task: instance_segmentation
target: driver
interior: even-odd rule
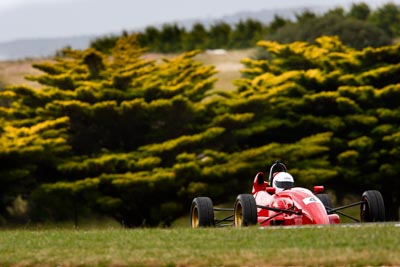
[[[289,173],[285,172],[280,172],[275,175],[272,181],[272,187],[276,188],[276,193],[278,193],[286,189],[293,188],[294,186],[294,178]]]

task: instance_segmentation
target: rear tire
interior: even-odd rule
[[[237,198],[234,205],[234,226],[237,227],[241,227],[253,225],[257,224],[257,208],[255,200],[252,194],[240,194]]]
[[[385,208],[383,198],[380,192],[375,190],[371,190],[364,192],[362,195],[362,201],[364,201],[365,202],[361,205],[360,212],[360,217],[362,222],[380,222],[385,221]]]
[[[331,209],[333,208],[333,205],[331,199],[329,195],[325,193],[321,194],[316,194],[316,196],[320,199],[324,206],[327,212],[328,214],[330,210]]]
[[[214,220],[214,213],[213,204],[210,198],[206,197],[198,197],[193,199],[190,212],[190,219],[191,227],[193,228],[206,227],[210,227],[215,225]]]

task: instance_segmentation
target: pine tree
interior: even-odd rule
[[[282,142],[296,142],[300,138],[321,133],[332,133],[328,153],[329,168],[328,172],[335,171],[335,175],[322,173],[318,180],[324,179],[337,194],[339,198],[347,193],[358,193],[365,189],[377,189],[383,192],[392,219],[397,219],[399,203],[396,197],[399,189],[397,178],[399,169],[393,164],[399,159],[396,151],[399,128],[398,122],[400,111],[398,106],[400,94],[399,85],[399,45],[357,50],[347,47],[336,37],[321,37],[316,40],[316,44],[297,42],[289,44],[281,44],[269,41],[262,41],[258,43],[271,54],[271,59],[261,60],[243,60],[247,67],[243,72],[246,77],[237,82],[239,93],[258,109],[255,125],[263,125],[263,129],[259,130],[259,136],[267,140]],[[302,153],[306,153],[309,147],[305,146]],[[299,179],[309,179],[306,175]]]
[[[82,51],[66,50],[54,61],[35,64],[44,74],[30,78],[45,86],[38,90],[24,87],[13,87],[1,93],[11,101],[10,107],[4,107],[3,112],[11,119],[5,122],[3,138],[10,141],[4,142],[3,156],[10,164],[4,166],[4,173],[11,173],[14,167],[20,169],[9,186],[17,185],[16,180],[27,183],[32,180],[34,190],[32,197],[36,217],[44,216],[55,219],[75,218],[77,213],[86,211],[105,212],[128,226],[141,225],[144,219],[149,224],[156,224],[162,219],[154,210],[165,204],[158,201],[154,196],[164,197],[168,207],[175,207],[176,196],[169,193],[178,190],[173,169],[174,157],[186,148],[202,144],[220,133],[219,129],[207,129],[207,118],[203,118],[203,102],[216,79],[211,76],[215,73],[214,67],[201,64],[193,59],[197,51],[186,53],[158,64],[154,61],[143,59],[144,50],[138,44],[136,35],[119,39],[110,57],[94,49],[89,49]],[[21,160],[29,151],[35,158],[21,165]],[[18,149],[19,153],[12,165],[9,153]],[[30,195],[30,190],[20,192],[10,192],[10,199],[18,194]],[[154,187],[154,183],[162,184],[162,188]],[[26,131],[27,141],[21,138]],[[3,208],[9,203],[4,200]],[[43,176],[46,170],[53,170]],[[142,206],[147,202],[150,208]],[[21,167],[26,165],[26,171]]]

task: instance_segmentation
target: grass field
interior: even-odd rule
[[[37,75],[42,72],[33,68],[32,65],[34,62],[38,62],[41,60],[22,60],[20,61],[0,61],[0,82],[6,85],[19,85],[24,84],[36,88],[40,87],[40,84],[25,79],[25,76],[30,75]]]
[[[255,49],[246,49],[244,50],[233,50],[225,51],[222,53],[216,53],[212,51],[205,52],[200,54],[196,56],[196,59],[203,63],[207,65],[211,65],[215,66],[217,71],[216,77],[218,80],[215,84],[215,90],[233,90],[235,87],[233,81],[240,78],[241,76],[240,70],[245,67],[239,62],[244,58],[249,57],[255,53]]]
[[[314,227],[277,227],[263,228],[255,227],[238,229],[234,228],[194,229],[184,228],[162,229],[83,229],[79,230],[67,229],[46,229],[4,230],[0,231],[0,266],[277,266],[387,266],[400,265],[400,224],[374,224],[354,225]]]

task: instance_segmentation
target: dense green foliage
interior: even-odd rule
[[[93,49],[81,51],[66,50],[52,61],[34,64],[45,74],[30,78],[44,85],[39,90],[23,86],[12,86],[1,92],[0,151],[1,166],[0,173],[1,195],[0,214],[6,217],[16,210],[15,200],[23,198],[30,203],[30,218],[34,220],[50,219],[61,220],[97,213],[111,216],[126,226],[169,224],[178,216],[186,213],[193,197],[203,195],[211,196],[216,203],[230,200],[238,194],[251,189],[252,176],[274,160],[281,159],[287,163],[299,186],[307,186],[323,183],[341,198],[348,193],[360,193],[367,189],[377,189],[382,191],[392,219],[398,216],[399,198],[399,149],[400,45],[356,50],[345,45],[336,37],[320,37],[314,43],[300,42],[285,44],[262,40],[258,44],[270,54],[269,59],[244,59],[243,79],[236,81],[237,90],[230,92],[212,92],[216,70],[195,60],[196,51],[185,53],[159,63],[142,57],[144,50],[138,43],[136,35],[121,37],[112,51],[112,57]]]
[[[331,36],[335,35],[340,37],[344,44],[348,45],[354,48],[361,49],[370,46],[376,47],[389,44],[391,39],[379,28],[366,21],[359,20],[351,17],[347,17],[339,14],[328,14],[322,17],[312,17],[301,20],[301,22],[287,25],[281,28],[275,33],[268,38],[271,40],[275,40],[280,42],[289,43],[296,41],[303,41],[312,42],[320,36],[325,35]]]
[[[328,179],[327,183],[339,197],[347,192],[359,192],[367,188],[375,188],[381,190],[384,196],[392,218],[397,218],[399,205],[398,193],[400,186],[398,178],[400,170],[397,163],[399,159],[398,143],[400,110],[398,104],[400,100],[400,79],[398,75],[400,58],[400,45],[355,50],[344,45],[337,38],[321,37],[316,40],[316,46],[303,42],[295,42],[291,44],[281,44],[269,41],[260,41],[259,45],[265,48],[272,57],[268,60],[243,60],[248,67],[244,70],[245,78],[237,82],[239,92],[242,98],[250,99],[254,102],[265,103],[266,107],[257,113],[259,119],[255,122],[259,125],[274,125],[275,135],[267,128],[261,134],[268,139],[283,142],[296,142],[300,138],[325,132],[329,133],[329,148],[326,154],[330,172],[334,172],[331,177],[322,171],[317,181]],[[301,153],[307,153],[309,147],[304,147]]]
[[[215,23],[208,28],[199,23],[195,23],[190,30],[175,24],[165,24],[160,28],[150,26],[137,33],[139,44],[143,47],[147,47],[150,51],[166,53],[188,51],[196,49],[215,49],[219,48],[230,49],[240,49],[254,47],[257,41],[262,39],[288,43],[299,41],[313,42],[318,37],[324,35],[337,35],[345,45],[359,49],[370,46],[377,47],[390,44],[392,39],[400,37],[400,8],[391,2],[372,11],[366,3],[354,3],[347,13],[341,7],[330,10],[324,14],[318,15],[308,10],[296,15],[294,21],[277,16],[267,25],[253,19],[242,20],[232,25],[222,21]],[[110,51],[120,36],[115,35],[96,38],[91,43],[91,47],[106,53]],[[123,31],[122,36],[128,34]]]
[[[176,209],[169,201],[176,198],[170,193],[176,191],[175,175],[171,164],[182,149],[203,144],[222,133],[223,129],[216,127],[207,128],[208,119],[205,108],[200,104],[216,79],[211,77],[215,73],[214,66],[205,66],[191,59],[197,52],[187,53],[157,65],[154,61],[141,60],[143,50],[136,46],[135,36],[122,38],[114,49],[112,61],[96,50],[76,51],[65,51],[65,57],[57,58],[55,62],[40,63],[34,66],[46,73],[32,78],[45,86],[38,90],[15,85],[1,94],[12,103],[1,110],[7,119],[2,125],[2,162],[10,162],[3,165],[2,196],[24,194],[42,184],[33,194],[34,216],[58,219],[71,217],[79,202],[81,209],[89,208],[106,212],[112,209],[112,215],[128,225],[140,225],[145,217],[154,217],[153,222],[161,219],[164,214],[156,214],[161,205],[172,208],[171,217]],[[3,212],[9,203],[9,197],[2,202]],[[129,188],[134,188],[134,192],[120,194]],[[150,208],[140,207],[147,202]],[[12,192],[11,187],[22,191]],[[164,197],[165,201],[160,203],[158,199]],[[47,203],[45,207],[36,203]],[[88,207],[80,203],[90,203]]]

